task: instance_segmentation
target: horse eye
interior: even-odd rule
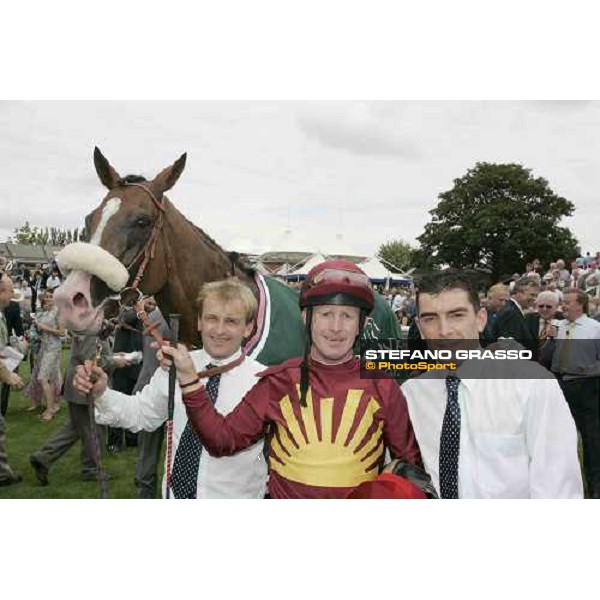
[[[152,220],[150,218],[146,217],[140,217],[136,219],[135,224],[140,227],[147,227],[151,225],[152,224]]]

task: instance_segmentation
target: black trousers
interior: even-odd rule
[[[10,386],[5,383],[1,383],[0,400],[0,413],[2,416],[6,416],[9,400],[10,390]]]
[[[159,485],[157,473],[160,460],[164,436],[165,426],[163,425],[153,432],[141,431],[138,434],[138,457],[135,465],[134,478],[135,485],[138,489],[138,498],[143,499],[153,499],[157,497],[157,492]]]
[[[592,493],[600,491],[600,377],[560,380],[559,381],[577,427],[582,439],[584,459],[584,466],[588,488]]]
[[[125,444],[128,448],[137,446],[137,434],[125,429],[112,427],[107,427],[107,447],[115,447],[121,450]],[[137,380],[137,375],[129,377],[122,372],[117,374],[119,377],[114,376],[113,385],[113,390],[129,395],[131,395]]]
[[[101,435],[103,427],[97,424],[93,431],[90,423],[88,406],[67,402],[68,412],[68,419],[61,428],[44,445],[40,450],[34,453],[35,457],[48,468],[62,456],[74,445],[78,442],[82,443],[81,452],[82,475],[97,473],[99,456],[97,457],[96,452],[101,450]]]
[[[5,417],[7,412],[9,402],[9,398],[11,389],[10,385],[2,382],[0,390],[0,414]],[[13,372],[18,374],[19,369],[19,365],[18,364]]]

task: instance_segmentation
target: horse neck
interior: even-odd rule
[[[195,300],[200,288],[204,283],[227,278],[233,274],[250,287],[256,297],[258,292],[253,279],[237,265],[232,265],[231,260],[227,253],[204,232],[189,221],[174,207],[170,201],[166,200],[163,230],[163,240],[167,272],[166,284],[156,293],[158,304],[165,312],[164,316],[168,319],[168,312],[182,314],[181,334],[180,338],[188,342],[196,337],[197,310]]]
[[[192,282],[200,283],[221,279],[232,273],[231,262],[226,252],[206,234],[188,220],[167,199],[163,232],[164,240],[167,246],[167,258],[171,260],[172,266],[177,269],[175,273],[171,272],[170,276],[188,270],[193,274],[190,278]]]

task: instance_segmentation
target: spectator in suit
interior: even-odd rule
[[[114,353],[127,353],[143,350],[143,327],[133,308],[129,308],[122,311],[116,329],[113,348]],[[127,395],[131,395],[139,376],[142,365],[138,364],[129,364],[114,371],[112,378],[112,389]],[[116,454],[122,451],[124,444],[129,447],[137,446],[137,434],[117,427],[108,427],[107,442],[107,451],[111,454]]]
[[[509,294],[507,286],[502,283],[498,283],[490,287],[487,296],[488,300],[487,305],[488,323],[493,324],[499,313],[505,305],[509,298]]]
[[[91,425],[89,412],[90,408],[88,396],[78,393],[73,384],[76,368],[86,360],[91,360],[96,356],[99,344],[102,350],[102,364],[108,367],[108,357],[110,350],[104,335],[99,336],[81,335],[73,334],[73,338],[70,356],[65,381],[64,399],[68,408],[68,418],[60,429],[37,451],[29,457],[30,464],[34,470],[38,482],[44,486],[49,484],[48,474],[50,467],[75,444],[81,441],[81,480],[86,481],[95,481],[98,477],[100,458],[101,441],[100,426]],[[107,476],[104,472],[100,476]]]
[[[536,312],[527,314],[526,319],[530,324],[531,330],[538,333],[538,353],[546,341],[550,336],[555,335],[554,327],[558,326],[559,322],[556,318],[558,307],[559,298],[557,293],[550,291],[542,291],[538,296],[536,303]]]
[[[498,315],[508,300],[509,296],[508,286],[502,283],[497,283],[489,288],[487,295],[487,303],[485,307],[487,314],[487,322],[483,331],[480,337],[482,345],[485,347],[496,340],[494,332],[494,325]]]
[[[513,296],[508,300],[496,319],[493,329],[494,338],[512,338],[521,344],[527,349],[532,351],[534,360],[538,358],[538,332],[532,329],[532,325],[525,317],[525,313],[532,307],[538,296],[540,289],[538,278],[525,276],[515,282]]]
[[[154,499],[157,495],[158,483],[157,472],[164,436],[164,425],[153,431],[138,431],[138,455],[135,467],[134,480],[140,499]],[[132,393],[135,394],[143,389],[150,381],[159,365],[156,355],[156,351],[152,346],[153,338],[149,335],[145,335],[143,342],[143,358],[141,371]],[[160,310],[157,306],[155,298],[151,296],[144,300],[144,309],[152,323],[159,322],[158,331],[165,339],[169,334],[169,328]]]

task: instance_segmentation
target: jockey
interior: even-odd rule
[[[185,347],[163,346],[158,354],[164,368],[174,361],[188,417],[204,446],[212,456],[230,456],[254,443],[267,432],[270,464],[269,490],[271,498],[343,498],[361,483],[375,479],[382,468],[387,448],[391,456],[412,464],[420,463],[420,454],[409,417],[405,398],[394,380],[361,379],[360,362],[353,354],[353,346],[375,302],[368,277],[353,263],[335,260],[322,263],[310,271],[301,289],[300,304],[309,339],[305,355],[259,373],[259,381],[241,401],[233,412],[225,416],[215,411]]]
[[[303,282],[300,293],[299,302],[305,324],[307,341],[304,360],[301,366],[300,399],[301,405],[306,406],[306,395],[308,390],[309,370],[309,357],[312,352],[319,352],[318,347],[313,350],[312,338],[313,310],[315,306],[351,306],[359,309],[358,331],[353,341],[353,347],[363,329],[367,318],[374,308],[374,296],[369,280],[362,270],[353,263],[337,260],[339,261],[326,261],[314,267]]]

